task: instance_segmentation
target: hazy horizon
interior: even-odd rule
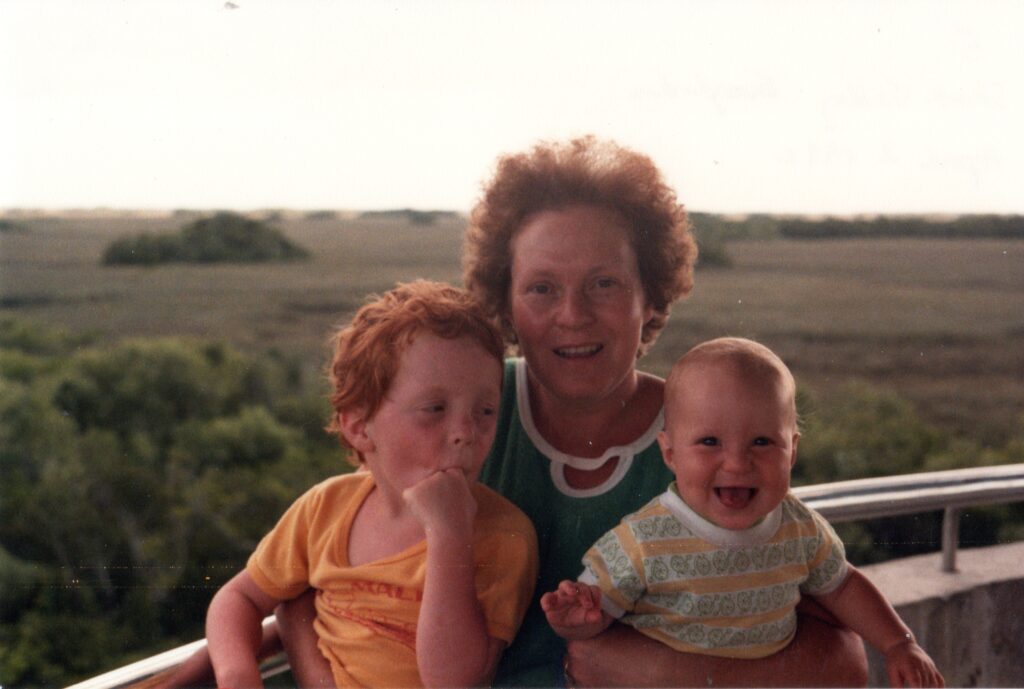
[[[0,208],[231,209],[372,209],[407,208],[469,210],[500,154],[524,149],[540,139],[563,139],[593,132],[651,155],[688,208],[714,214],[1024,214],[1018,169],[1024,154],[1024,82],[1019,75],[1024,2],[902,2],[681,2],[397,1],[387,3],[244,0],[133,1],[5,0],[0,6]]]

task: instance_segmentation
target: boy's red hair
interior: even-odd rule
[[[338,434],[343,445],[348,446],[339,428],[338,415],[345,411],[360,411],[366,420],[372,418],[386,395],[398,370],[402,355],[418,333],[427,332],[448,339],[468,337],[476,342],[500,363],[504,355],[504,345],[500,334],[477,302],[464,290],[443,283],[419,280],[414,282],[401,284],[380,296],[375,296],[356,313],[351,322],[334,336],[334,353],[328,374],[332,387],[331,401],[333,409],[332,419],[326,430]]]

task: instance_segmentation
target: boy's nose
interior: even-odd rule
[[[476,426],[471,417],[465,418],[455,419],[449,431],[450,442],[454,445],[468,445],[474,443],[476,438]]]

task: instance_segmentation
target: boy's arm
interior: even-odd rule
[[[594,639],[569,642],[566,668],[571,686],[622,687],[700,687],[717,686],[740,687],[834,687],[867,686],[867,661],[861,639],[849,630],[833,626],[815,616],[800,615],[795,640],[778,652],[765,658],[748,660],[678,652],[624,624],[615,624]]]
[[[841,586],[833,592],[815,597],[817,601],[830,611],[844,624],[858,633],[885,656],[890,685],[894,687],[905,686],[944,686],[944,682],[933,662],[915,641],[910,629],[905,625],[886,598],[859,570],[850,565],[850,572]]]
[[[607,629],[614,619],[600,608],[601,592],[599,587],[583,583],[565,580],[561,582],[558,588],[554,591],[546,593],[540,598],[540,605],[546,616],[549,624],[558,635],[566,639],[586,639],[594,637]]]
[[[468,481],[461,471],[452,469],[436,473],[404,492],[403,497],[424,528],[427,546],[425,585],[416,634],[416,650],[418,669],[426,687],[454,687],[477,686],[489,683],[505,645],[504,641],[490,637],[476,593],[472,535],[476,506]]]
[[[263,687],[258,664],[258,655],[263,635],[261,622],[281,601],[268,595],[259,588],[248,573],[243,570],[223,586],[214,597],[209,607],[206,620],[206,633],[209,655],[218,686],[227,687]]]

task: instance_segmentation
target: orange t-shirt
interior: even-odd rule
[[[321,651],[330,662],[337,686],[399,687],[422,686],[415,657],[416,626],[423,594],[426,564],[426,541],[384,559],[357,566],[349,566],[347,559],[349,533],[356,513],[373,488],[372,476],[366,471],[331,478],[310,489],[291,506],[271,532],[264,537],[249,560],[247,570],[261,590],[278,599],[292,599],[311,587],[317,590],[315,626]],[[470,487],[478,505],[474,528],[475,589],[491,636],[511,643],[531,599],[537,571],[537,545],[533,525],[511,502],[479,483]]]

